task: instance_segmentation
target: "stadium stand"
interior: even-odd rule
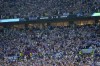
[[[73,66],[87,65],[92,65],[98,62],[99,65],[100,57],[97,55],[100,55],[100,50],[99,52],[100,46],[96,45],[99,44],[100,44],[100,37],[97,37],[95,31],[96,29],[93,27],[97,27],[93,25],[89,26],[87,25],[83,26],[85,25],[78,27],[75,28],[71,27],[61,27],[63,26],[55,27],[51,26],[51,29],[50,27],[43,29],[32,28],[31,31],[29,28],[28,30],[22,29],[18,30],[20,29],[5,28],[1,33],[0,31],[0,56],[1,54],[0,58],[1,58],[0,62],[4,62],[0,64],[6,66],[15,65],[16,63],[16,66],[50,66]],[[81,51],[83,49],[90,49],[88,48],[97,50],[96,51],[88,54],[83,54],[82,52],[78,52]]]
[[[0,0],[0,66],[100,66],[100,18],[94,17],[86,17],[91,15],[96,12],[100,12],[100,0],[53,0]],[[34,19],[34,20],[30,22],[30,20],[28,23],[27,19]],[[69,17],[69,19],[67,19],[66,15],[67,16],[71,16],[69,15],[73,15],[73,17]],[[52,18],[52,17],[55,19],[48,19],[49,17]],[[41,17],[39,20],[35,20],[39,18],[37,17]],[[86,16],[83,18],[81,18],[81,16]],[[66,18],[63,19],[63,17],[66,17]],[[26,22],[23,21],[26,19]],[[58,17],[61,16],[61,18]],[[78,16],[80,17],[75,17]],[[44,18],[45,16],[45,20]]]
[[[8,18],[30,18],[34,17],[47,16],[59,16],[63,15],[74,14],[80,16],[91,16],[91,14],[93,14],[95,12],[100,12],[100,0],[78,0],[80,1],[73,0],[69,1],[71,0],[33,0],[35,1],[31,0],[0,0],[0,15],[1,19]]]

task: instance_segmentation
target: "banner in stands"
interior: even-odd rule
[[[96,65],[99,66],[100,66],[100,62],[96,62]]]
[[[95,49],[82,49],[82,53],[91,53],[95,51]]]
[[[49,17],[40,17],[40,19],[49,19]]]
[[[21,20],[18,18],[14,19],[1,19],[0,21],[1,23],[10,22],[19,22]]]
[[[93,13],[92,16],[100,16],[100,13]]]

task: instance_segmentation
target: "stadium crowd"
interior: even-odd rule
[[[48,28],[42,29],[38,29],[34,28],[30,29],[20,29],[5,28],[4,31],[0,32],[0,66],[83,66],[87,65],[96,66],[95,64],[100,64],[100,37],[97,36],[95,32],[96,28],[97,29],[95,25],[90,26],[86,25],[88,26],[74,27],[57,27],[49,26]],[[94,53],[90,54],[84,54],[78,52],[82,49],[88,49],[86,48],[91,48],[97,50]]]
[[[1,19],[8,18],[31,18],[35,17],[48,16],[56,16],[67,15],[72,13],[77,15],[80,16],[89,16],[95,12],[100,12],[100,0],[0,0],[0,17]]]

